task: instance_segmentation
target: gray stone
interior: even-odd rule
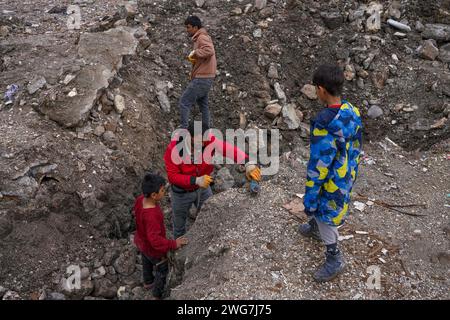
[[[415,27],[416,31],[421,33],[422,32],[424,31],[425,27],[420,21],[416,21]]]
[[[101,136],[105,133],[105,127],[101,125],[97,126],[94,130],[94,133],[95,135],[100,137]]]
[[[396,21],[392,19],[388,19],[387,22],[389,25],[395,28],[405,32],[410,32],[411,30],[411,28],[407,25]]]
[[[281,113],[282,107],[281,105],[277,104],[271,104],[267,106],[264,111],[264,115],[273,120],[274,119]]]
[[[355,77],[355,73],[356,73],[355,69],[352,64],[347,64],[345,67],[344,72],[344,76],[347,81],[352,81]]]
[[[375,12],[374,14],[369,17],[366,21],[366,31],[369,32],[378,32],[381,28],[381,19],[380,12]]]
[[[10,31],[10,27],[6,26],[0,26],[0,37],[5,37],[9,35]]]
[[[66,296],[75,299],[82,299],[82,298],[91,294],[94,288],[94,283],[89,279],[81,280],[81,283],[79,288],[78,288],[72,283],[65,278],[64,277],[61,279],[60,286],[60,291]]]
[[[284,106],[282,110],[283,122],[287,127],[290,130],[294,130],[299,128],[300,124],[300,120],[297,114],[296,109],[294,104],[289,104]]]
[[[118,289],[116,285],[106,278],[102,278],[102,279],[95,280],[95,288],[93,294],[93,296],[97,297],[101,297],[109,299],[115,298],[117,295],[117,291]]]
[[[78,94],[71,98],[64,94],[63,90],[57,90],[46,96],[44,101],[36,108],[41,112],[64,127],[71,127],[82,126],[87,120],[91,110],[97,101],[100,91],[108,87],[109,83],[114,77],[120,69],[122,65],[123,56],[135,54],[138,43],[138,40],[134,37],[132,29],[120,27],[108,30],[109,31],[94,33],[81,33],[78,48],[78,53],[87,63],[72,81],[71,85],[77,89]]]
[[[350,22],[351,22],[364,18],[365,12],[365,8],[361,7],[355,10],[351,11],[348,18]]]
[[[216,192],[222,192],[227,190],[233,187],[235,183],[234,177],[231,174],[228,168],[224,167],[217,171],[216,176],[214,180],[214,188]]]
[[[436,46],[433,40],[425,40],[421,46],[416,49],[418,50],[416,50],[418,54],[421,58],[434,61],[439,54],[439,50]]]
[[[374,105],[370,107],[368,111],[368,116],[373,119],[377,118],[383,115],[383,111],[379,106],[375,105]]]
[[[136,258],[136,254],[135,250],[130,248],[122,252],[118,258],[114,263],[114,267],[115,269],[119,274],[127,276],[132,274],[135,270],[136,264],[135,265]]]
[[[265,8],[267,4],[267,0],[255,0],[255,8],[259,10],[261,10]]]
[[[445,42],[450,41],[450,25],[442,24],[426,24],[423,32],[422,33],[422,37],[425,39],[433,39],[440,42]]]
[[[259,27],[258,29],[254,30],[253,35],[253,37],[257,38],[261,38],[262,36],[262,31]]]
[[[18,293],[14,291],[8,291],[3,295],[2,300],[22,300],[22,299]]]
[[[169,113],[171,108],[170,102],[168,97],[165,91],[161,90],[160,90],[158,91],[157,92],[157,97],[161,108],[164,112]]]
[[[45,78],[43,77],[39,77],[35,79],[29,83],[29,84],[27,87],[28,92],[31,96],[32,95],[45,86],[46,84],[47,83]]]
[[[268,77],[272,79],[277,79],[279,78],[277,66],[275,63],[271,63],[269,67],[268,73]]]
[[[196,6],[200,8],[203,7],[206,1],[207,0],[195,0],[195,2]]]
[[[315,100],[317,99],[316,88],[315,86],[310,84],[305,84],[301,90],[301,91],[307,98],[311,100]]]
[[[102,136],[102,137],[106,143],[112,143],[116,142],[116,138],[115,134],[111,131],[105,131],[103,135]]]
[[[277,81],[274,85],[274,89],[277,97],[281,104],[285,104],[287,100],[286,96],[279,83]]]
[[[267,7],[263,9],[259,12],[259,16],[264,19],[265,19],[273,15],[273,9],[269,7]]]
[[[439,52],[439,60],[445,63],[450,63],[450,43],[449,43],[440,47]]]
[[[8,290],[2,286],[0,286],[0,297],[1,299]]]
[[[125,109],[125,101],[124,97],[120,95],[116,95],[114,98],[114,103],[115,109],[117,113],[122,114]]]
[[[64,294],[56,292],[52,292],[48,294],[46,299],[49,300],[66,300],[66,298]]]
[[[343,18],[340,12],[322,12],[321,15],[322,20],[323,20],[326,27],[333,30],[339,28],[343,23]]]

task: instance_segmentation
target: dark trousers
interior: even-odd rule
[[[211,125],[210,120],[210,116],[208,104],[208,95],[213,83],[214,79],[204,78],[194,78],[189,84],[181,96],[179,105],[180,109],[181,119],[181,127],[187,129],[189,125],[189,119],[191,110],[193,106],[197,103],[199,107],[202,114],[202,122]]]
[[[148,257],[141,253],[142,258],[143,272],[143,276],[144,284],[147,285],[153,284],[152,294],[156,297],[161,298],[163,294],[167,276],[168,272],[168,260],[157,259],[152,257]]]
[[[182,193],[176,192],[177,191],[183,190],[175,186],[172,186],[171,199],[172,203],[173,221],[173,226],[174,238],[176,239],[186,233],[186,221],[189,214],[190,208],[194,205],[199,212],[204,202],[212,195],[212,191],[210,187],[203,189],[198,189],[197,191]]]

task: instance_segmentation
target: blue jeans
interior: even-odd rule
[[[171,192],[171,196],[173,216],[173,226],[174,238],[176,239],[186,233],[186,219],[193,204],[196,207],[198,212],[200,210],[203,204],[212,194],[211,188],[209,187],[206,189],[198,189],[197,191],[182,193],[178,193],[173,191],[181,191],[183,190],[175,186],[174,186]]]
[[[179,105],[180,109],[181,119],[181,127],[187,129],[189,125],[189,120],[191,109],[196,103],[199,105],[200,111],[202,114],[202,122],[211,125],[210,120],[210,116],[208,104],[208,95],[213,83],[214,79],[210,78],[194,78],[189,84],[181,96]]]

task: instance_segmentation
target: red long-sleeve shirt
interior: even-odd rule
[[[202,158],[202,162],[198,164],[190,163],[190,158],[188,155],[180,156],[176,146],[178,142],[177,140],[172,140],[168,146],[165,153],[164,158],[167,175],[170,183],[188,191],[193,191],[199,188],[195,183],[195,178],[205,175],[211,175],[214,168],[212,164],[212,159],[216,151],[226,157],[233,158],[234,162],[242,165],[249,157],[245,152],[234,146],[211,135],[210,141],[204,144],[205,149]]]
[[[138,249],[146,256],[159,259],[166,255],[168,251],[175,250],[177,246],[175,240],[166,239],[166,232],[164,224],[164,216],[158,204],[155,208],[143,208],[144,195],[141,195],[135,200],[134,211],[136,222],[136,231],[134,241]]]

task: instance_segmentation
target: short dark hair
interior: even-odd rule
[[[189,16],[185,21],[185,26],[190,25],[194,27],[202,28],[202,23],[199,17],[195,16]]]
[[[165,185],[165,183],[166,183],[164,178],[158,174],[152,173],[147,173],[144,178],[142,184],[142,192],[146,198],[150,196],[153,193],[157,193],[160,191],[161,187]]]
[[[210,128],[208,124],[204,122],[201,122],[201,131],[202,137]],[[195,132],[195,129],[194,122],[191,122],[189,125],[188,130],[191,137],[194,137],[194,134],[199,132]]]
[[[339,66],[330,64],[324,64],[320,66],[315,72],[313,76],[313,85],[320,86],[326,89],[330,95],[335,96],[341,96],[344,82],[344,75],[343,71]]]

